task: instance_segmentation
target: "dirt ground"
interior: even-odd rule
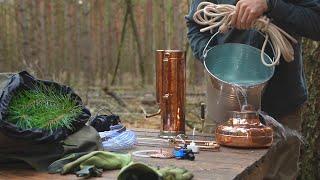
[[[93,116],[100,114],[110,114],[107,109],[109,109],[112,113],[120,116],[122,122],[129,128],[139,128],[160,129],[160,116],[156,116],[151,118],[145,118],[146,113],[149,114],[157,112],[158,108],[155,98],[155,93],[153,87],[149,87],[137,89],[123,87],[119,87],[109,90],[109,92],[112,92],[115,97],[113,97],[106,93],[106,91],[101,88],[95,87],[91,87],[86,89],[76,89],[76,90],[82,98],[84,102],[90,110]],[[201,130],[200,115],[200,103],[205,101],[205,97],[204,88],[200,87],[197,89],[187,89],[186,102],[186,125],[187,131],[191,130],[195,126],[197,130]]]

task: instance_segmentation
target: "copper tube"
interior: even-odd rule
[[[146,118],[150,118],[161,114],[161,109],[158,109],[158,111],[152,114],[148,114],[147,113]]]
[[[188,145],[193,141],[196,145],[197,146],[201,149],[199,150],[208,151],[219,151],[220,147],[220,145],[215,141],[209,141],[193,140],[188,140],[172,139],[174,140],[170,141],[171,143],[176,145],[179,144],[181,144],[179,145],[186,143],[184,144]]]

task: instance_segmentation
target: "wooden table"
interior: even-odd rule
[[[196,161],[169,159],[161,159],[147,158],[133,157],[135,162],[142,162],[155,167],[159,166],[162,167],[172,165],[179,167],[183,167],[191,171],[194,175],[194,180],[201,179],[241,179],[242,174],[250,173],[249,171],[252,166],[256,166],[259,161],[266,155],[268,149],[238,149],[223,147],[222,146],[219,152],[210,152],[202,151],[196,155]],[[62,180],[77,179],[76,175],[70,175],[62,176],[58,174],[48,174],[44,172],[37,172],[31,169],[14,167],[14,164],[7,167],[0,167],[0,179],[23,179],[36,180],[49,179]],[[137,129],[136,131],[139,137],[155,137],[159,132],[150,130],[146,131]],[[119,170],[114,171],[104,171],[102,178],[96,178],[98,179],[116,179]],[[195,138],[204,140],[212,140],[214,136],[197,134]],[[129,152],[132,152],[138,150],[155,149],[158,147],[142,146],[138,146]]]

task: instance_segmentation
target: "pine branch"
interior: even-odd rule
[[[71,99],[70,95],[63,94],[52,87],[46,86],[41,84],[32,90],[26,90],[18,92],[14,95],[9,105],[6,117],[8,121],[15,124],[19,127],[23,129],[39,128],[46,129],[52,131],[59,128],[65,127],[72,130],[72,123],[78,115],[79,116],[82,110],[81,106],[77,106],[76,102]]]

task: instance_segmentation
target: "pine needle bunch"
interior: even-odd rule
[[[27,129],[36,128],[44,129],[52,131],[59,128],[65,127],[72,130],[72,123],[75,119],[82,111],[82,107],[78,106],[74,100],[70,96],[70,94],[64,94],[58,91],[51,87],[48,87],[44,85],[41,85],[36,88],[32,90],[23,90],[16,93],[12,98],[7,111],[7,120],[12,123],[23,129]]]

